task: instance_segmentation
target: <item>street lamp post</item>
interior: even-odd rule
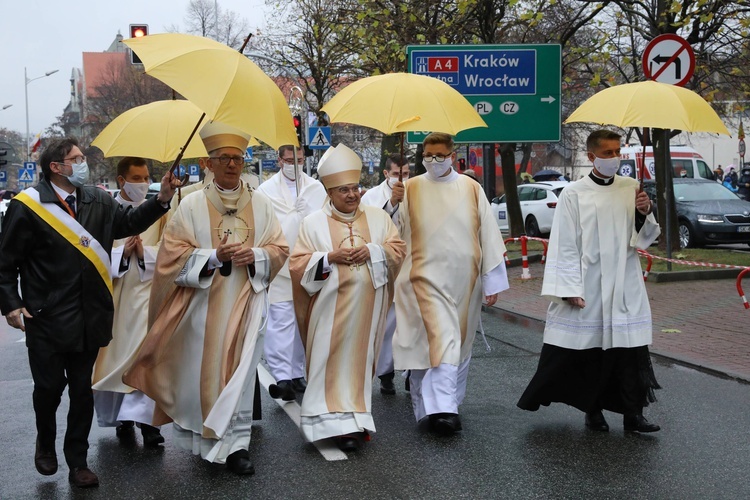
[[[28,78],[27,73],[27,69],[25,66],[24,70],[25,82],[25,100],[26,122],[26,141],[27,149],[26,161],[30,161],[30,144],[29,121],[28,96],[28,84],[33,81],[42,78],[49,76],[59,71],[60,70],[53,70],[45,73],[44,75],[30,79]]]

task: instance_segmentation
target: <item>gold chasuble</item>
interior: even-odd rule
[[[384,333],[387,310],[393,299],[393,284],[404,257],[405,246],[389,216],[383,209],[361,205],[353,214],[339,214],[327,202],[323,209],[308,216],[302,222],[289,267],[292,280],[295,310],[300,331],[306,351],[308,384],[301,407],[301,427],[306,440],[313,441],[345,434],[375,430],[371,413],[371,385]],[[324,272],[323,261],[327,253],[342,247],[359,247],[368,245],[370,258],[360,266],[331,265],[330,272]]]
[[[262,327],[267,301],[265,296],[268,285],[288,257],[288,248],[268,198],[241,183],[237,191],[227,193],[211,182],[203,189],[185,197],[167,226],[157,258],[149,309],[149,332],[131,369],[125,374],[124,382],[144,392],[156,402],[153,424],[158,425],[174,421],[176,443],[211,461],[224,464],[227,455],[249,446],[255,371],[262,349]],[[226,234],[229,242],[238,242],[253,249],[255,257],[254,265],[237,267],[225,263],[211,273],[207,271],[211,255]]]
[[[397,323],[393,344],[395,369],[430,369],[444,363],[457,366],[469,357],[480,317],[483,298],[482,277],[504,262],[505,246],[485,196],[478,183],[466,176],[459,175],[456,180],[449,182],[436,182],[424,174],[408,181],[405,185],[405,197],[399,210],[401,235],[407,246],[407,253],[402,270],[395,285],[395,299]]]

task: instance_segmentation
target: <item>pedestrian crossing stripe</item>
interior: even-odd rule
[[[323,147],[330,147],[330,142],[321,128],[319,128],[315,134],[311,142],[310,146]]]
[[[18,180],[20,181],[18,182],[32,182],[33,180],[33,175],[31,171],[29,170],[22,170]]]

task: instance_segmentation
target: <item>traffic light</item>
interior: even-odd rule
[[[9,148],[4,146],[5,145],[0,145],[0,166],[4,166],[4,165],[8,164],[7,158],[8,154]]]
[[[304,145],[305,141],[303,139],[303,123],[300,115],[293,115],[293,121],[300,148]]]
[[[132,24],[129,26],[130,30],[130,38],[140,38],[148,35],[148,25],[144,24]],[[142,64],[141,60],[131,48],[131,64]]]

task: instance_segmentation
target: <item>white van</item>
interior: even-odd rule
[[[681,173],[684,169],[688,178],[703,178],[715,181],[713,170],[696,150],[687,146],[676,146],[670,145],[670,152],[674,178],[681,178]],[[619,174],[639,179],[642,171],[645,179],[653,179],[655,175],[655,167],[653,149],[650,145],[645,148],[645,168],[641,169],[644,150],[643,146],[626,146],[621,148],[620,165]]]

